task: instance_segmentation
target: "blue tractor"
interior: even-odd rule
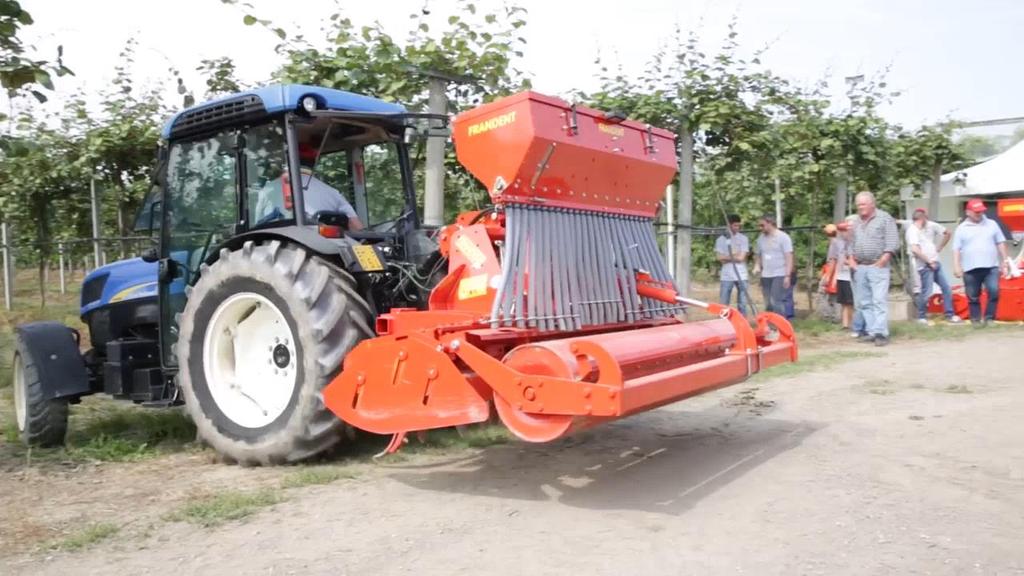
[[[393,307],[423,308],[444,264],[431,230],[422,227],[417,213],[412,145],[423,133],[442,134],[446,117],[407,113],[402,106],[342,91],[301,85],[278,85],[247,91],[193,107],[174,115],[164,126],[152,191],[141,216],[159,236],[159,247],[139,258],[111,263],[88,274],[81,291],[81,318],[88,328],[90,348],[83,352],[78,332],[53,321],[18,326],[13,366],[16,421],[21,437],[31,445],[59,445],[65,440],[69,407],[89,394],[104,393],[148,406],[185,405],[202,439],[229,461],[255,465],[294,462],[324,451],[343,438],[345,425],[322,404],[321,389],[337,374],[348,351],[372,333],[375,315]]]

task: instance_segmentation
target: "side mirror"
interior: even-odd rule
[[[178,267],[178,263],[170,258],[158,259],[158,282],[162,284],[168,284],[172,282],[177,275]]]
[[[151,263],[157,262],[159,259],[159,253],[156,247],[151,247],[141,253],[141,258],[144,262]]]
[[[315,214],[314,219],[316,221],[319,234],[324,237],[329,238],[342,238],[348,229],[349,218],[345,213],[330,211],[320,211]]]

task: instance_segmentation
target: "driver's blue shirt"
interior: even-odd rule
[[[307,219],[311,219],[317,212],[324,211],[340,212],[351,218],[358,218],[355,210],[345,197],[339,191],[318,179],[310,170],[303,168],[301,172],[301,179],[303,186],[303,200]],[[257,217],[257,223],[269,222],[286,217],[282,187],[282,178],[280,177],[269,182],[260,190],[256,213]]]

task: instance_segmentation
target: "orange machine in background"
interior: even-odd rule
[[[427,309],[393,309],[377,318],[377,337],[362,342],[346,357],[343,371],[324,391],[325,404],[348,424],[374,432],[394,435],[390,450],[397,449],[408,432],[486,421],[494,408],[504,425],[526,441],[550,441],[578,428],[633,414],[740,381],[770,365],[797,360],[797,347],[791,326],[775,314],[760,314],[754,327],[734,309],[688,299],[676,293],[655,242],[653,220],[664,191],[676,174],[675,144],[670,132],[528,91],[489,103],[455,117],[453,136],[459,161],[488,188],[494,207],[464,215],[438,233],[441,252],[448,260],[448,274],[433,288]],[[687,306],[703,308],[716,319],[694,322],[684,321]]]

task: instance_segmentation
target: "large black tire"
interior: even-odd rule
[[[12,385],[14,389],[15,420],[19,435],[23,442],[31,446],[50,447],[59,446],[64,443],[68,425],[69,403],[66,398],[46,398],[37,367],[40,360],[35,352],[20,335],[16,335],[13,364]]]
[[[298,246],[274,240],[256,244],[250,241],[237,251],[222,250],[217,261],[209,266],[203,266],[200,278],[191,290],[179,323],[179,338],[176,349],[179,367],[178,381],[188,411],[197,427],[199,437],[229,461],[245,465],[270,465],[292,463],[311,457],[335,445],[344,435],[344,423],[324,406],[321,390],[337,375],[348,352],[363,339],[372,335],[370,308],[357,292],[351,276]],[[259,428],[244,428],[228,418],[213,399],[203,368],[204,337],[216,306],[238,292],[256,293],[270,301],[286,320],[294,337],[294,349],[297,378],[290,402],[275,420]]]

